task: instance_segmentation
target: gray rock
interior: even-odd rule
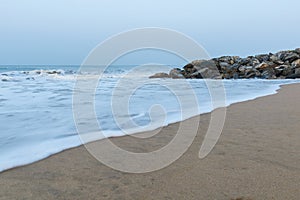
[[[238,69],[239,72],[244,73],[245,73],[245,72],[247,68],[246,66],[240,66]]]
[[[260,55],[256,55],[255,58],[259,60],[261,62],[265,62],[270,60],[270,55],[268,54],[262,54]]]
[[[272,68],[268,68],[266,69],[261,73],[261,77],[267,79],[276,79],[276,73],[274,69]]]
[[[230,66],[230,64],[226,62],[220,62],[219,65],[220,66],[222,71],[226,71]]]
[[[273,55],[270,57],[270,61],[278,65],[282,65],[285,63],[277,57],[278,56]]]
[[[193,61],[192,64],[197,68],[206,68],[213,69],[217,69],[215,62],[212,60],[196,60],[198,61]]]
[[[290,66],[288,65],[281,65],[276,67],[275,68],[276,76],[278,77],[283,76],[287,76],[291,74],[292,74],[292,70]]]
[[[261,63],[260,62],[258,59],[254,58],[252,58],[248,64],[249,65],[251,66],[255,66]]]
[[[170,78],[169,74],[165,73],[157,73],[149,77],[149,78],[153,79],[151,78]]]
[[[221,73],[220,75],[215,77],[214,79],[224,79],[224,77]]]
[[[273,55],[271,56],[270,57],[270,61],[275,62],[280,60],[277,56]]]
[[[218,71],[219,70],[215,70],[207,68],[204,68],[200,69],[196,72],[191,75],[193,77],[198,77],[206,79],[213,79],[219,76],[220,75]]]
[[[288,76],[292,74],[292,70],[291,67],[286,65],[286,66],[283,70],[281,74],[281,76]]]
[[[214,78],[220,75],[219,71],[214,61],[212,60],[196,60],[198,61],[193,61],[192,63],[197,71],[191,74],[192,78],[196,75],[197,77],[202,78]]]
[[[239,74],[235,72],[235,74],[234,72],[232,77],[234,78],[232,79],[238,79],[239,78]]]
[[[221,62],[225,62],[229,64],[231,64],[232,57],[230,56],[223,56],[217,59],[219,60],[217,61]]]
[[[297,53],[291,52],[287,52],[289,53],[284,54],[282,58],[282,61],[286,62],[287,60],[290,64],[291,63],[296,60],[300,58],[300,57]]]
[[[184,79],[185,78],[182,73],[181,69],[177,68],[172,69],[169,73],[169,77],[173,79]]]
[[[238,64],[242,65],[246,65],[250,63],[250,59],[244,58],[242,58],[237,61],[238,63]]]
[[[300,74],[294,74],[287,76],[286,79],[296,79],[300,78]]]
[[[252,73],[247,73],[245,77],[248,79],[251,78],[255,78],[256,74],[255,72],[250,72]]]
[[[295,71],[295,73],[293,74],[300,75],[300,68],[296,68]]]
[[[292,63],[292,68],[300,68],[300,59],[298,59],[296,60]]]

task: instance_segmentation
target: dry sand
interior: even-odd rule
[[[189,150],[179,159],[171,165],[159,171],[143,174],[129,174],[113,170],[100,163],[89,154],[83,146],[63,152],[41,161],[30,165],[6,171],[0,174],[0,199],[109,199],[300,199],[300,193],[300,84],[285,86],[275,95],[264,97],[251,101],[235,104],[228,107],[225,126],[220,139],[212,152],[203,161],[198,158],[199,149],[201,145],[210,120],[210,114],[201,115],[200,128],[197,136]],[[129,136],[111,139],[118,145],[137,152],[142,152],[157,149],[170,141],[177,129],[178,124],[173,124],[162,129],[161,133],[143,143]]]

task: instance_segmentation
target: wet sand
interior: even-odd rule
[[[193,143],[186,153],[171,165],[158,171],[141,174],[132,174],[116,171],[100,163],[81,146],[52,156],[46,159],[30,165],[9,170],[0,174],[0,199],[109,199],[299,199],[300,195],[299,185],[300,177],[300,83],[281,87],[278,94],[260,98],[250,101],[234,104],[227,108],[227,116],[222,134],[217,144],[211,153],[204,159],[200,160],[198,156],[199,150],[210,121],[211,114],[200,115],[200,124],[198,133]],[[171,141],[180,124],[176,123],[163,128],[160,133],[149,139],[143,140],[128,136],[111,139],[114,143],[123,148],[136,152],[148,152],[161,148]],[[192,124],[195,117],[184,122]],[[101,145],[102,140],[94,144]]]

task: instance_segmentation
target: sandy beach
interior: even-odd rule
[[[300,84],[283,86],[276,95],[268,96],[245,102],[234,104],[228,107],[225,125],[220,139],[211,153],[204,159],[200,160],[197,156],[209,123],[211,114],[205,114],[200,116],[200,124],[198,133],[192,145],[182,157],[169,166],[159,171],[142,174],[132,174],[116,171],[100,163],[81,146],[52,156],[46,159],[30,165],[9,170],[0,174],[0,200],[15,199],[256,199],[299,199],[300,195],[299,185],[300,181],[300,109],[298,105],[300,101]],[[146,140],[141,141],[136,138],[128,136],[110,139],[121,147],[136,152],[149,152],[164,146],[172,139],[178,127],[178,122],[163,128],[158,135]],[[100,140],[97,144],[102,145]]]

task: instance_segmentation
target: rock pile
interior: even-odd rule
[[[247,79],[251,78],[272,79],[291,79],[300,78],[300,48],[296,49],[287,51],[281,51],[277,53],[273,54],[272,53],[253,56],[249,56],[245,58],[243,58],[236,56],[223,56],[218,58],[214,58],[210,60],[196,60],[184,66],[183,69],[176,68],[171,70],[169,74],[165,73],[157,73],[149,78],[169,78],[180,79],[184,78],[189,79],[201,79],[205,78],[214,79]]]

